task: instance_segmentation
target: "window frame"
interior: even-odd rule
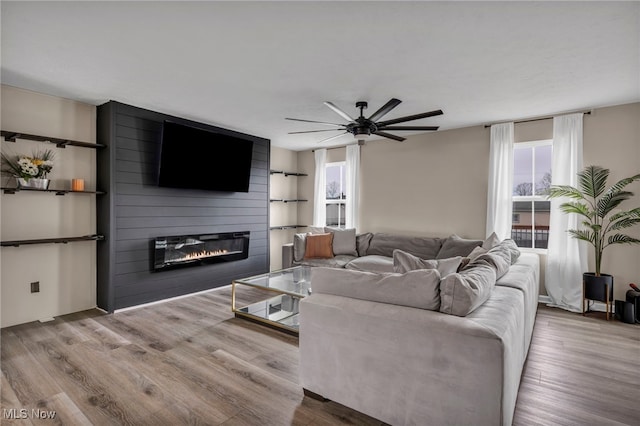
[[[535,177],[535,164],[535,147],[550,146],[552,147],[551,159],[553,162],[553,139],[541,139],[543,140],[538,140],[519,142],[514,143],[514,155],[516,149],[520,149],[533,148],[532,163],[532,178]],[[532,218],[531,223],[532,243],[532,247],[519,247],[520,251],[533,253],[546,254],[548,249],[549,248],[538,248],[534,247],[535,243],[535,209],[532,207]],[[535,179],[532,180],[532,189],[533,195],[524,196],[512,195],[512,207],[515,202],[529,202],[533,203],[537,201],[548,201],[545,195],[535,195]],[[512,228],[514,224],[513,219],[514,214],[512,210]],[[513,175],[515,176],[515,164],[514,165]],[[513,161],[515,162],[515,154]]]
[[[325,163],[325,186],[327,185],[326,176],[327,171],[329,167],[341,167],[340,174],[340,196],[344,195],[344,198],[330,199],[326,198],[326,186],[325,189],[325,210],[329,204],[338,204],[338,223],[335,225],[329,225],[327,222],[328,218],[329,217],[325,216],[325,226],[334,226],[340,228],[346,227],[346,222],[344,226],[340,224],[341,214],[340,204],[344,204],[346,209],[347,196],[345,190],[342,185],[346,171],[346,161],[338,161]]]

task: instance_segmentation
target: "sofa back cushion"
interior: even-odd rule
[[[369,232],[365,233],[356,235],[356,243],[358,256],[361,257],[367,255],[367,251],[369,247],[371,239],[372,239],[374,233]]]
[[[398,249],[410,253],[423,259],[435,259],[442,245],[442,239],[429,237],[402,236],[383,233],[375,233],[371,239],[366,255],[378,255],[392,257],[394,249]]]
[[[472,312],[486,301],[490,296],[496,281],[496,269],[487,262],[483,262],[475,263],[472,267],[468,267],[459,273],[451,274],[443,278],[440,284],[440,295],[441,299],[440,312],[461,316],[466,316]]]
[[[311,286],[313,293],[328,294],[404,306],[436,311],[440,308],[440,298],[439,291],[440,275],[436,269],[426,269],[411,271],[404,274],[385,274],[344,269],[320,268],[313,268],[311,274]]]
[[[464,239],[456,235],[452,235],[443,241],[442,247],[435,258],[440,259],[444,259],[459,256],[466,257],[473,251],[475,247],[482,246],[483,240]]]

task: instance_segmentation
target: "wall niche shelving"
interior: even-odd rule
[[[275,170],[271,169],[269,172],[271,176],[276,175],[282,175],[285,177],[304,177],[309,175],[305,173],[281,170]],[[269,203],[275,203],[294,204],[302,202],[307,202],[307,199],[289,198],[271,198]],[[271,231],[278,230],[285,230],[301,228],[308,226],[306,225],[280,225],[278,226],[272,226],[269,228]]]
[[[53,144],[58,148],[64,149],[68,146],[95,149],[104,148],[105,145],[66,139],[56,138],[47,136],[37,135],[5,130],[0,130],[0,135],[4,137],[5,141],[14,143],[21,139]],[[96,241],[105,239],[103,235],[96,234],[81,236],[63,237],[21,240],[0,241],[0,247],[17,247],[24,245],[60,243],[64,244],[72,242],[87,241]],[[78,194],[101,195],[106,193],[102,191],[93,191],[87,190],[79,191],[75,191],[64,189],[43,189],[6,186],[0,187],[4,194],[16,195],[22,192],[41,193],[52,193],[59,196],[63,196],[67,194]]]

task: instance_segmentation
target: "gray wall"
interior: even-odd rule
[[[270,140],[251,136],[254,146],[249,193],[241,193],[165,188],[156,185],[162,126],[163,121],[169,119],[175,122],[237,136],[248,136],[227,130],[111,101],[98,107],[98,142],[108,146],[98,153],[98,186],[109,192],[97,202],[98,232],[106,236],[106,241],[98,246],[98,306],[108,311],[229,284],[233,279],[265,272],[269,270],[269,174]],[[152,273],[152,240],[158,236],[247,231],[251,233],[248,259],[227,263],[207,265]],[[196,157],[195,161],[204,160]]]

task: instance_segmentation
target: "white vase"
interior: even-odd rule
[[[16,178],[18,188],[42,189],[43,190],[48,188],[50,181],[49,179],[35,178],[31,178],[27,180],[22,178]]]

